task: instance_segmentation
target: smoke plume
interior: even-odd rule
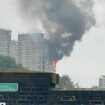
[[[80,41],[83,34],[91,28],[95,23],[95,19],[94,15],[92,11],[92,8],[94,4],[93,0],[18,0],[19,2],[19,6],[21,14],[21,16],[25,22],[27,22],[30,29],[34,29],[34,26],[35,28],[37,24],[41,24],[40,25],[46,33],[48,37],[46,40],[45,40],[49,48],[51,60],[58,60],[62,59],[63,56],[70,56],[73,49],[73,47],[75,43],[75,41]]]

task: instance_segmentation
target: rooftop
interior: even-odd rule
[[[98,89],[90,88],[80,88],[68,89],[64,88],[66,89],[58,88],[54,88],[56,89],[52,89],[52,91],[105,91],[105,88],[96,88]]]

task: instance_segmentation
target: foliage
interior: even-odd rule
[[[9,56],[0,56],[0,68],[21,68],[22,66],[21,65],[17,65],[15,59]]]
[[[71,89],[75,88],[79,88],[79,87],[78,83],[75,84],[68,75],[62,75],[64,76],[60,77],[59,86],[61,88]]]
[[[90,87],[93,89],[99,89],[100,87],[96,85],[94,86]]]

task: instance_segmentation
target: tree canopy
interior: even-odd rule
[[[75,88],[79,88],[79,87],[78,83],[74,83],[68,75],[64,75],[60,77],[59,86],[61,88],[71,89]]]
[[[21,65],[17,65],[15,59],[9,56],[0,56],[0,68],[18,68],[23,67]]]

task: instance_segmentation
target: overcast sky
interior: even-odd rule
[[[65,74],[63,73],[69,74],[74,81],[79,81],[80,86],[85,87],[90,87],[94,85],[98,85],[98,81],[100,76],[103,75],[105,75],[105,10],[105,0],[96,0],[95,3],[94,8],[93,8],[97,22],[95,27],[92,27],[89,32],[88,32],[82,37],[82,41],[81,42],[77,42],[72,53],[71,57],[69,58],[65,58],[60,62],[59,62],[57,70],[58,73]]]
[[[83,87],[90,87],[94,85],[98,85],[98,80],[101,75],[105,75],[105,10],[105,0],[95,0],[95,3],[93,9],[96,19],[96,25],[93,27],[87,32],[85,34],[82,38],[81,42],[76,42],[74,49],[71,55],[71,57],[67,58],[65,58],[57,64],[57,73],[62,74],[60,75],[67,74],[71,76],[72,80],[76,82],[79,81],[79,85]],[[0,28],[4,28],[13,30],[12,39],[17,39],[17,34],[20,32],[26,32],[27,28],[27,27],[19,17],[17,11],[17,5],[16,0],[0,0]]]

